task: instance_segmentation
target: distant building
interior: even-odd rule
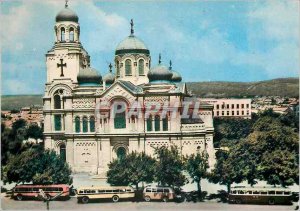
[[[214,105],[213,116],[214,117],[236,117],[240,118],[251,119],[251,99],[217,99],[205,98],[201,98],[201,101]]]

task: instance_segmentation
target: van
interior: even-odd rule
[[[143,196],[144,200],[148,202],[152,200],[161,200],[165,202],[169,201],[170,200],[174,200],[175,196],[175,193],[173,188],[169,187],[155,187],[147,186],[149,187],[145,187],[143,191]]]

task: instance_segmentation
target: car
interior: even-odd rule
[[[155,187],[151,186],[147,186],[149,187],[145,187],[143,191],[143,196],[144,200],[148,202],[152,200],[160,200],[166,202],[170,200],[174,200],[176,195],[175,196],[175,192],[173,188],[165,186],[157,186]]]

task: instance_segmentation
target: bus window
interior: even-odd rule
[[[240,190],[239,193],[240,194],[244,194],[244,191]]]
[[[261,191],[260,194],[266,195],[267,193],[267,191]]]
[[[157,192],[161,192],[162,193],[163,192],[163,188],[159,188],[158,187]]]
[[[234,194],[236,194],[238,192],[235,190],[231,192]]]
[[[284,195],[290,195],[290,192],[287,191],[287,193],[285,190]]]
[[[112,190],[107,190],[104,192],[108,193],[112,193]]]
[[[39,188],[33,188],[34,193],[35,192],[38,192],[39,190]]]
[[[164,189],[165,194],[166,193],[169,193],[170,192],[169,189]]]
[[[257,191],[253,191],[253,194],[259,194],[259,192]]]
[[[284,193],[281,191],[276,191],[276,195],[282,195]]]
[[[102,190],[98,190],[98,193],[104,193],[106,191]]]
[[[58,188],[58,191],[63,191],[63,188]]]
[[[157,192],[157,189],[156,188],[152,188],[152,192]]]
[[[81,190],[79,192],[80,194],[84,194],[82,193],[85,191]]]
[[[246,194],[252,194],[252,191],[247,191]]]
[[[128,192],[131,192],[131,189],[127,189],[126,191]],[[146,192],[149,192],[149,191],[147,191],[147,189],[146,189]],[[151,191],[150,191],[151,192]]]
[[[275,195],[275,191],[268,191],[268,194],[271,195]]]
[[[113,190],[114,193],[117,193],[121,191],[118,189]]]
[[[151,192],[151,188],[147,188],[146,191],[147,192]]]

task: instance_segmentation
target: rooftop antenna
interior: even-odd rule
[[[169,70],[172,70],[172,61],[170,59],[169,65],[170,63]]]
[[[68,0],[65,0],[65,8],[69,7],[68,6]]]
[[[159,64],[161,64],[161,53],[159,53]]]
[[[109,72],[112,72],[112,64],[110,62],[109,67]]]
[[[130,23],[131,27],[131,33],[132,37],[134,34],[134,30],[133,26],[134,26],[133,20],[132,18]]]

